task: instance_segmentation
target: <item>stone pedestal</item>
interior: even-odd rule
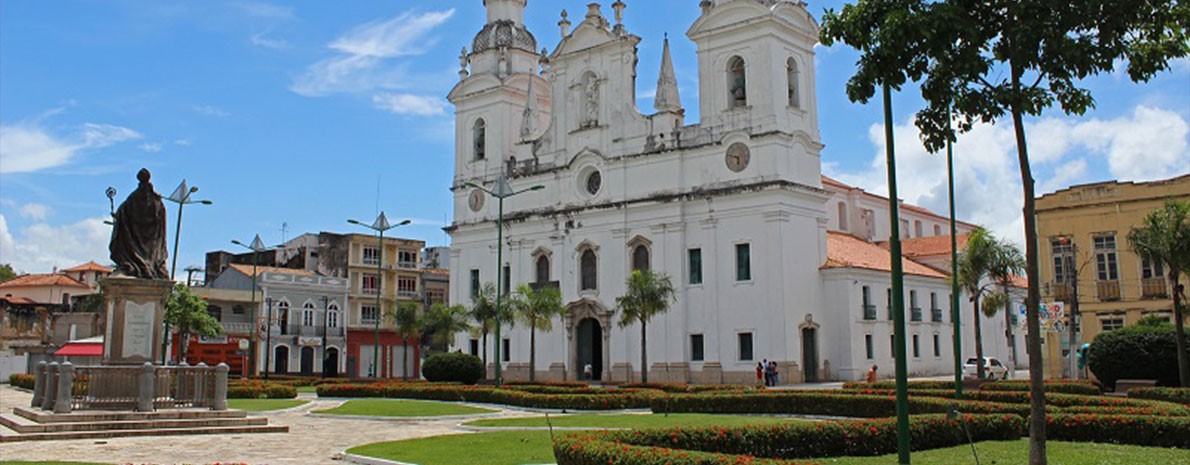
[[[102,363],[106,365],[137,365],[162,360],[163,323],[166,301],[174,285],[170,280],[152,280],[122,277],[107,278],[102,282],[106,307],[106,327]]]

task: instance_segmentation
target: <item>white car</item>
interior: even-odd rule
[[[996,358],[992,357],[984,357],[984,368],[986,379],[1009,379],[1010,370]],[[978,371],[977,362],[977,358],[973,357],[967,359],[963,367],[965,377],[972,378],[977,378]]]

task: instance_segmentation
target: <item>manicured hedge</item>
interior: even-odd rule
[[[1190,388],[1158,387],[1144,387],[1142,388],[1133,388],[1129,390],[1127,394],[1129,398],[1133,398],[1155,400],[1173,402],[1190,405]]]
[[[838,456],[872,456],[896,452],[896,420],[888,419],[734,427],[706,427],[618,431],[566,436],[556,441],[554,448],[559,465],[600,465],[612,463],[633,465],[771,463],[766,459],[781,460],[809,459]],[[967,439],[959,420],[947,420],[944,415],[912,416],[910,425],[914,449],[921,450],[964,444]],[[1025,423],[1021,417],[1014,415],[965,415],[969,430],[976,441],[1018,439],[1025,433]]]
[[[1098,395],[1102,394],[1100,387],[1091,381],[1075,380],[1048,379],[1044,381],[1044,390],[1048,393],[1057,393],[1087,395]],[[1025,380],[1002,380],[983,384],[979,389],[987,391],[1030,391],[1029,381]]]
[[[1190,416],[1190,408],[1176,403],[1139,399],[1131,399],[1101,396],[1089,396],[1051,393],[1046,395],[1047,411],[1054,413],[1085,413],[1178,416]],[[1028,405],[1031,396],[1028,392],[1016,391],[977,391],[964,392],[964,400],[974,401]],[[954,392],[950,390],[915,390],[908,391],[911,399],[931,398],[946,399],[954,399]],[[894,396],[896,391],[885,389],[863,389],[846,391],[857,395]],[[830,390],[800,391],[823,394],[833,394]]]
[[[13,386],[31,390],[35,388],[35,376],[27,374],[11,374],[9,377],[9,384]]]
[[[578,388],[572,387],[541,385],[532,385],[524,384],[522,385],[506,385],[502,387],[506,389],[539,394],[583,394],[608,393],[608,390],[588,387]]]
[[[733,385],[697,385],[674,383],[627,383],[619,386],[620,389],[650,389],[663,391],[669,393],[687,393],[710,392],[733,391],[743,391],[756,390],[755,386]]]
[[[891,380],[883,380],[872,383],[862,382],[845,382],[842,388],[846,390],[869,389],[896,389],[895,381]],[[953,381],[927,380],[915,381],[908,382],[909,389],[954,389],[955,385]]]
[[[647,408],[651,397],[664,394],[654,391],[625,392],[605,391],[594,393],[540,394],[521,390],[479,386],[439,385],[432,384],[386,383],[325,385],[317,388],[319,397],[367,397],[398,398],[489,403],[534,408],[585,410],[615,410],[635,408]]]
[[[674,394],[666,396],[653,396],[650,408],[657,413],[753,413],[819,415],[864,418],[890,417],[895,415],[895,397],[887,395],[865,395],[842,392],[837,393],[786,391],[770,391],[756,394],[734,394],[714,393],[692,394]],[[1029,405],[1019,404],[946,399],[922,396],[909,398],[910,413],[914,414],[945,413],[955,408],[966,413],[1009,413],[1021,416],[1028,415]]]
[[[267,398],[272,399],[291,399],[297,397],[297,391],[294,386],[279,383],[254,380],[237,380],[235,381],[229,381],[228,390],[228,398],[247,399]]]
[[[585,389],[591,387],[590,383],[578,381],[539,381],[517,380],[508,380],[503,383],[503,385],[508,387],[519,386],[542,386],[558,388]]]
[[[450,352],[432,355],[426,359],[422,365],[422,374],[426,380],[433,382],[457,382],[468,385],[474,384],[484,377],[485,373],[483,363],[479,357],[459,352]]]
[[[1047,416],[1047,439],[1062,441],[1095,442],[1190,449],[1190,417],[1157,417],[1141,415],[1053,414]]]

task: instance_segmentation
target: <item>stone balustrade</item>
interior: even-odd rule
[[[139,366],[75,366],[68,362],[42,362],[36,367],[34,394],[31,406],[56,413],[70,413],[76,410],[132,410],[144,412],[175,408],[208,408],[212,410],[227,410],[228,367],[225,363],[212,367],[202,364],[195,366],[156,366],[147,362]]]

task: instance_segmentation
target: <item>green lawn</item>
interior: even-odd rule
[[[298,393],[316,393],[316,386],[299,386],[295,388]]]
[[[626,428],[672,427],[679,426],[733,426],[778,424],[799,420],[760,416],[701,414],[672,414],[668,416],[657,414],[576,414],[551,416],[550,421],[554,427]],[[547,427],[545,416],[505,419],[483,419],[464,423],[468,426],[491,427]]]
[[[303,405],[310,402],[306,400],[288,399],[228,399],[228,407],[232,409],[237,409],[252,412],[279,410],[286,409]]]
[[[362,399],[349,401],[333,409],[313,411],[313,413],[344,415],[378,416],[389,417],[420,417],[470,415],[498,412],[496,410],[439,402],[408,400],[371,399]]]
[[[501,432],[450,435],[410,440],[369,444],[349,449],[349,453],[424,465],[468,465],[478,463],[475,458],[482,457],[484,465],[512,465],[553,463],[549,435],[547,431],[509,431]],[[1050,465],[1171,465],[1177,463],[1190,463],[1190,451],[1184,450],[1086,443],[1070,443],[1049,441],[1047,446]],[[1027,462],[1028,441],[1022,439],[1017,441],[976,443],[983,464],[1021,464]],[[914,465],[954,465],[974,463],[969,446],[959,446],[950,448],[912,453]],[[893,465],[897,463],[896,454],[879,457],[834,458],[813,459],[824,464],[847,465]]]

